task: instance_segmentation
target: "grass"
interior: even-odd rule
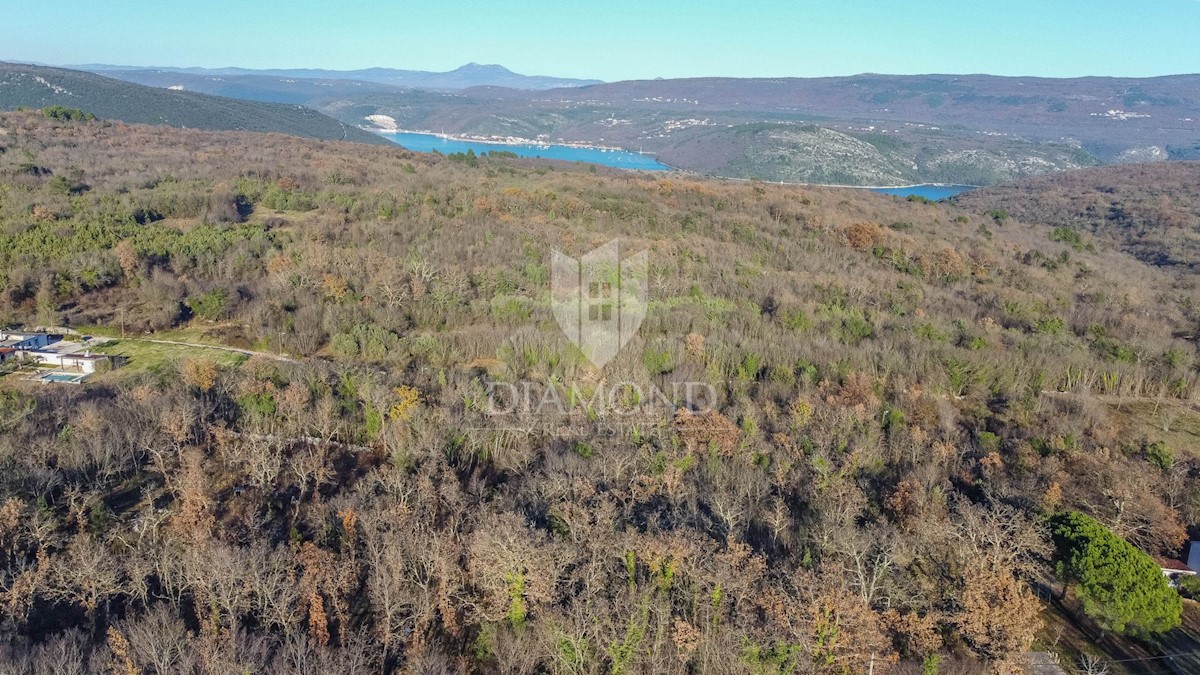
[[[105,325],[94,325],[82,326],[75,329],[79,334],[88,336],[130,340],[149,339],[212,344],[214,346],[228,346],[219,337],[222,329],[235,327],[231,324],[215,324],[204,322],[195,321],[170,329],[158,331],[151,334],[127,333],[123,339],[120,327]]]
[[[209,360],[220,366],[236,367],[246,361],[248,357],[243,354],[215,349],[162,344],[141,341],[135,338],[113,340],[95,350],[96,352],[113,356],[123,357],[126,361],[116,373],[144,372],[168,362],[195,359]],[[162,339],[180,339],[174,337]]]
[[[1125,402],[1118,404],[1109,404],[1110,412],[1115,420],[1126,430],[1125,437],[1144,437],[1154,441],[1161,441],[1176,452],[1177,459],[1184,459],[1181,454],[1200,456],[1196,448],[1200,448],[1200,412],[1186,403],[1168,400],[1160,402],[1147,401]]]

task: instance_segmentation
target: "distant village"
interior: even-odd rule
[[[113,362],[109,356],[92,352],[102,342],[89,337],[76,337],[40,331],[29,332],[0,329],[0,373],[18,372],[25,373],[27,379],[37,380],[47,384],[79,384],[94,374],[111,369]]]

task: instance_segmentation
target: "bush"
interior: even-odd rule
[[[359,324],[348,330],[334,336],[331,342],[332,350],[339,356],[350,359],[359,358],[370,361],[382,361],[397,354],[400,350],[400,338],[394,333],[384,328],[374,324]]]
[[[1179,594],[1188,599],[1200,601],[1200,577],[1186,575],[1180,577],[1177,582],[1177,586]]]
[[[228,305],[228,291],[224,288],[217,288],[202,295],[188,300],[187,304],[194,316],[210,321],[216,321],[223,317]]]
[[[1149,462],[1160,469],[1165,472],[1170,470],[1174,463],[1174,452],[1162,442],[1158,442],[1148,443],[1144,449],[1144,455]]]
[[[1068,227],[1064,227],[1060,226],[1053,229],[1049,235],[1049,239],[1057,243],[1064,243],[1070,246],[1077,251],[1094,251],[1095,248],[1093,244],[1084,241],[1082,236],[1076,231]]]
[[[43,115],[48,118],[63,121],[94,121],[96,118],[94,114],[77,109],[69,108],[59,105],[54,105],[43,109]]]
[[[1060,335],[1064,332],[1065,326],[1063,319],[1056,317],[1049,318],[1037,321],[1034,328],[1037,333],[1056,336]]]
[[[794,308],[783,311],[780,315],[780,320],[783,326],[792,331],[801,332],[806,331],[812,328],[813,322],[803,310],[798,308]]]

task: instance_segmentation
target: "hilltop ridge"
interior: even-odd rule
[[[374,144],[386,143],[375,135],[339,121],[305,106],[250,101],[238,98],[219,97],[201,93],[143,86],[121,80],[75,70],[0,62],[0,111],[21,108],[41,108],[54,105],[83,109],[104,119],[202,129],[276,132],[323,140],[344,140]]]

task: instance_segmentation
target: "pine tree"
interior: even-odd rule
[[[1084,613],[1105,629],[1136,636],[1166,632],[1181,623],[1181,602],[1177,593],[1171,589],[1159,566],[1146,554],[1089,516],[1074,512],[1058,514],[1051,519],[1058,573],[1067,584],[1074,583],[1076,595],[1082,603]]]

